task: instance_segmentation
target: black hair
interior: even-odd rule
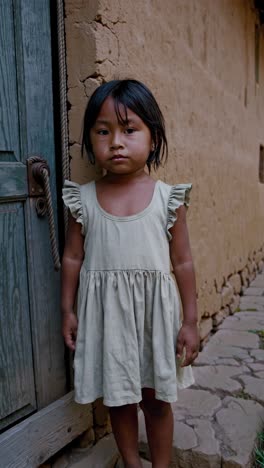
[[[85,147],[90,162],[95,165],[95,159],[90,138],[90,132],[96,121],[97,117],[104,102],[108,97],[112,97],[114,101],[116,113],[119,122],[123,125],[127,125],[127,109],[129,109],[140,117],[145,124],[150,130],[154,148],[150,153],[146,163],[150,172],[152,164],[156,171],[165,157],[167,161],[168,153],[168,147],[165,129],[164,118],[155,98],[149,89],[142,83],[133,79],[125,79],[123,80],[113,80],[103,84],[97,88],[89,99],[84,116],[83,128],[82,153]],[[120,113],[120,105],[124,106],[125,114],[125,120]]]

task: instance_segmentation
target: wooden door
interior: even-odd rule
[[[33,155],[42,155],[48,162],[51,172],[50,179],[54,211],[56,219],[56,185],[53,116],[50,14],[49,0],[2,0],[0,10],[0,323],[0,429],[4,430],[14,423],[48,405],[66,393],[65,378],[64,347],[60,329],[59,288],[59,274],[54,271],[51,253],[47,218],[38,218],[35,207],[36,199],[29,197],[28,188],[26,159]]]

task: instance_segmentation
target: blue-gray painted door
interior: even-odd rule
[[[66,393],[65,381],[64,346],[60,331],[59,290],[59,273],[54,272],[51,254],[47,218],[38,218],[35,207],[35,199],[28,196],[26,159],[30,156],[40,154],[48,161],[51,171],[51,186],[54,210],[56,219],[56,186],[53,117],[50,12],[49,0],[1,0],[0,13],[0,421],[0,430],[6,428],[11,424],[47,405]]]

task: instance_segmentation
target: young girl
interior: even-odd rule
[[[113,432],[126,467],[135,468],[141,467],[138,448],[137,402],[145,414],[146,427],[153,468],[166,468],[169,464],[172,444],[173,420],[170,402],[177,401],[177,390],[193,384],[191,365],[198,353],[198,342],[195,279],[186,223],[186,212],[191,184],[168,185],[161,181],[154,181],[144,169],[159,168],[163,158],[167,156],[167,144],[163,117],[155,99],[146,86],[135,80],[114,80],[99,87],[91,97],[85,113],[83,143],[91,163],[97,162],[107,174],[98,181],[80,185],[66,180],[62,198],[70,211],[69,229],[62,264],[62,295],[63,335],[67,346],[75,351],[74,362],[75,401],[85,404],[101,397],[109,408]],[[170,261],[176,278],[183,308],[183,322],[180,324],[180,301],[171,272]],[[77,318],[73,311],[76,292],[79,285]]]

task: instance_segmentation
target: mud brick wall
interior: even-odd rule
[[[188,215],[191,242],[197,275],[197,293],[199,309],[201,337],[204,341],[221,320],[239,306],[239,295],[242,289],[262,266],[263,257],[264,207],[264,185],[259,180],[259,165],[260,149],[264,142],[264,36],[253,0],[135,0],[131,2],[119,0],[65,0],[65,15],[67,62],[70,153],[72,179],[82,184],[101,175],[100,170],[89,165],[87,159],[81,157],[82,118],[87,101],[94,89],[103,82],[115,78],[134,77],[146,83],[154,93],[165,116],[169,145],[169,159],[167,165],[152,176],[171,184],[193,182],[191,205]]]

